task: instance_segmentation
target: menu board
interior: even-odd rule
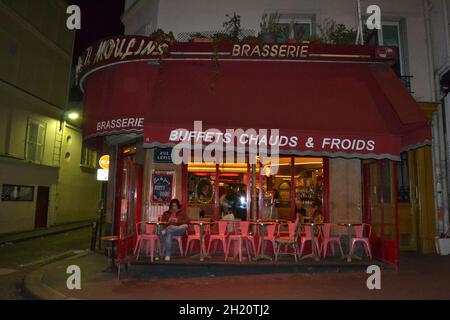
[[[152,203],[165,204],[169,203],[172,197],[173,181],[174,174],[169,173],[154,173],[152,177]]]

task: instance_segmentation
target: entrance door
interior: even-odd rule
[[[330,223],[358,223],[362,222],[362,196],[361,161],[357,159],[346,159],[334,158],[329,160],[329,185],[330,199],[329,203],[330,219]]]
[[[371,244],[373,256],[379,259],[398,266],[398,211],[397,198],[396,175],[397,166],[390,160],[370,161],[364,164],[364,221],[372,225]]]
[[[49,199],[49,187],[41,186],[39,186],[37,192],[37,197],[35,213],[35,228],[46,228],[47,226],[48,211]]]

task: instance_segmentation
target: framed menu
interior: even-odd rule
[[[152,178],[152,195],[151,199],[152,203],[157,204],[168,204],[172,198],[172,194],[174,178],[174,173],[153,173]]]

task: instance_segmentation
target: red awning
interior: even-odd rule
[[[286,154],[370,158],[386,158],[398,160],[401,150],[428,144],[431,140],[431,130],[423,113],[389,66],[380,64],[323,62],[237,61],[220,61],[217,69],[211,60],[187,61],[164,60],[162,64],[152,101],[145,116],[144,133],[146,147],[172,146],[178,143],[176,133],[184,132],[184,137],[189,131],[191,139],[200,139],[204,145],[211,140],[204,140],[205,134],[199,135],[195,133],[213,128],[225,133],[227,129],[269,129],[279,129],[279,137],[287,137],[287,142],[280,145],[281,152]],[[194,121],[202,121],[202,129],[194,128]],[[285,141],[280,138],[272,141]]]

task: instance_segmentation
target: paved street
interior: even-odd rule
[[[254,299],[258,300],[273,299],[287,300],[294,299],[450,299],[450,256],[402,254],[403,267],[400,271],[383,269],[381,276],[381,290],[368,290],[366,284],[368,276],[364,270],[354,271],[329,272],[278,273],[253,275],[235,273],[227,275],[220,275],[212,268],[202,276],[198,276],[194,266],[185,266],[178,274],[163,277],[152,274],[152,270],[164,270],[165,265],[158,267],[151,265],[132,266],[128,275],[124,274],[122,280],[117,280],[114,274],[102,271],[110,264],[103,256],[96,254],[89,254],[80,258],[62,261],[47,267],[43,282],[48,286],[55,289],[69,298],[90,299],[123,299],[138,300],[143,299],[182,300],[186,299],[203,300],[215,299],[238,300]],[[68,290],[66,286],[66,267],[72,264],[80,265],[81,271],[81,290]],[[173,267],[166,266],[168,271]]]
[[[26,298],[21,291],[22,282],[27,273],[39,267],[45,260],[69,251],[80,250],[84,250],[88,248],[90,244],[91,228],[85,228],[67,232],[15,243],[11,246],[6,246],[0,247],[0,299],[22,299]]]
[[[164,266],[157,267],[148,265],[132,266],[131,272],[118,281],[113,273],[102,271],[109,265],[109,261],[103,255],[90,253],[77,258],[61,259],[49,264],[45,264],[46,259],[59,256],[67,252],[88,249],[90,241],[91,228],[77,230],[21,242],[0,248],[0,299],[28,299],[27,295],[22,292],[22,283],[26,274],[43,266],[45,273],[42,282],[70,298],[93,299],[196,299],[200,300],[217,299],[373,299],[450,299],[450,256],[402,254],[401,258],[402,264],[398,273],[393,270],[383,270],[381,280],[382,290],[368,290],[366,286],[367,275],[364,270],[337,272],[280,273],[247,275],[237,273],[221,275],[213,267],[203,276],[199,276],[199,271],[186,265],[180,274],[156,274],[154,270],[164,270]],[[67,277],[66,269],[69,264],[75,264],[81,267],[82,290],[68,290],[65,285]],[[271,290],[266,290],[269,283]]]

